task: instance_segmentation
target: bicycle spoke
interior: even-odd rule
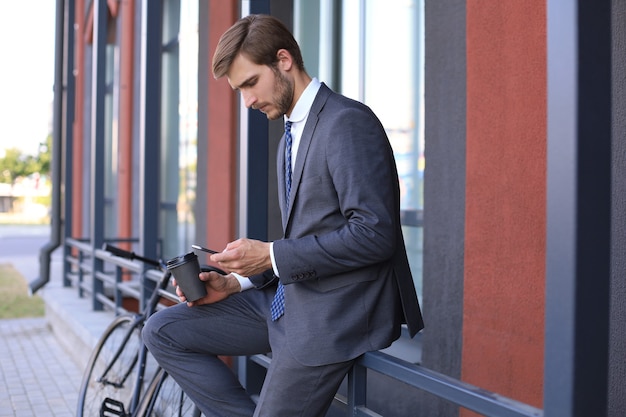
[[[133,318],[129,316],[121,316],[110,326],[98,345],[87,369],[81,389],[78,414],[85,416],[98,416],[107,399],[117,403],[123,404],[128,408],[133,391],[136,378],[136,366],[141,345],[139,330],[131,327],[134,322]]]
[[[200,413],[191,400],[182,390],[178,384],[168,374],[164,372],[158,374],[148,390],[144,399],[144,406],[140,408],[139,417],[193,417],[200,416]]]

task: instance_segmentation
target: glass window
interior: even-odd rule
[[[384,125],[394,151],[399,174],[401,193],[401,210],[404,236],[416,288],[421,301],[422,290],[423,218],[424,128],[424,89],[423,85],[424,51],[423,16],[424,0],[346,0],[339,2],[328,0],[309,1],[295,0],[294,5],[294,35],[301,46],[307,71],[337,91],[370,106]]]
[[[162,140],[161,221],[163,245],[163,256],[169,258],[188,251],[194,239],[195,221],[193,210],[195,199],[197,152],[197,90],[198,68],[198,2],[190,0],[169,0],[164,3],[162,77]]]
[[[424,150],[423,117],[423,0],[390,1],[382,0],[346,0],[343,4],[341,30],[340,84],[342,93],[365,103],[372,108],[384,125],[394,151],[400,179],[403,228],[410,262],[418,294],[421,300],[422,288],[422,234]]]
[[[179,43],[180,62],[179,66],[180,76],[180,101],[178,109],[179,117],[179,156],[180,178],[180,192],[178,198],[178,205],[179,241],[181,245],[181,253],[189,250],[191,244],[195,243],[195,225],[194,208],[196,197],[197,166],[198,88],[198,2],[190,0],[181,0],[181,7]]]

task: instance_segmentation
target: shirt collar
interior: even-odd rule
[[[305,120],[312,106],[314,100],[321,86],[321,84],[317,78],[313,78],[305,89],[295,105],[290,117],[288,119],[286,115],[284,116],[285,121],[289,120],[293,123],[297,123],[301,122]]]

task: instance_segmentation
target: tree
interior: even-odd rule
[[[52,135],[50,134],[46,139],[45,143],[40,144],[39,153],[37,159],[39,166],[39,173],[44,176],[47,176],[50,172],[51,168],[52,152]]]
[[[14,184],[17,179],[21,177],[26,177],[35,173],[45,176],[49,175],[51,166],[52,151],[52,135],[48,135],[45,142],[40,144],[38,156],[25,154],[17,148],[12,148],[4,150],[4,155],[0,154],[0,182],[5,183]]]

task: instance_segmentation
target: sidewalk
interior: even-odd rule
[[[50,282],[36,294],[44,299],[46,306],[46,317],[38,318],[0,320],[0,417],[57,417],[74,416],[82,374],[91,351],[105,327],[113,318],[112,312],[91,312],[89,299],[79,299],[74,288],[63,288],[60,248],[53,252]],[[0,227],[0,263],[10,263],[30,282],[39,276],[39,249],[50,239],[46,229]]]
[[[1,355],[0,366],[0,417],[17,416],[15,417],[39,416],[74,417],[81,378],[81,372],[78,366],[56,340],[46,318],[0,320],[0,351]]]

